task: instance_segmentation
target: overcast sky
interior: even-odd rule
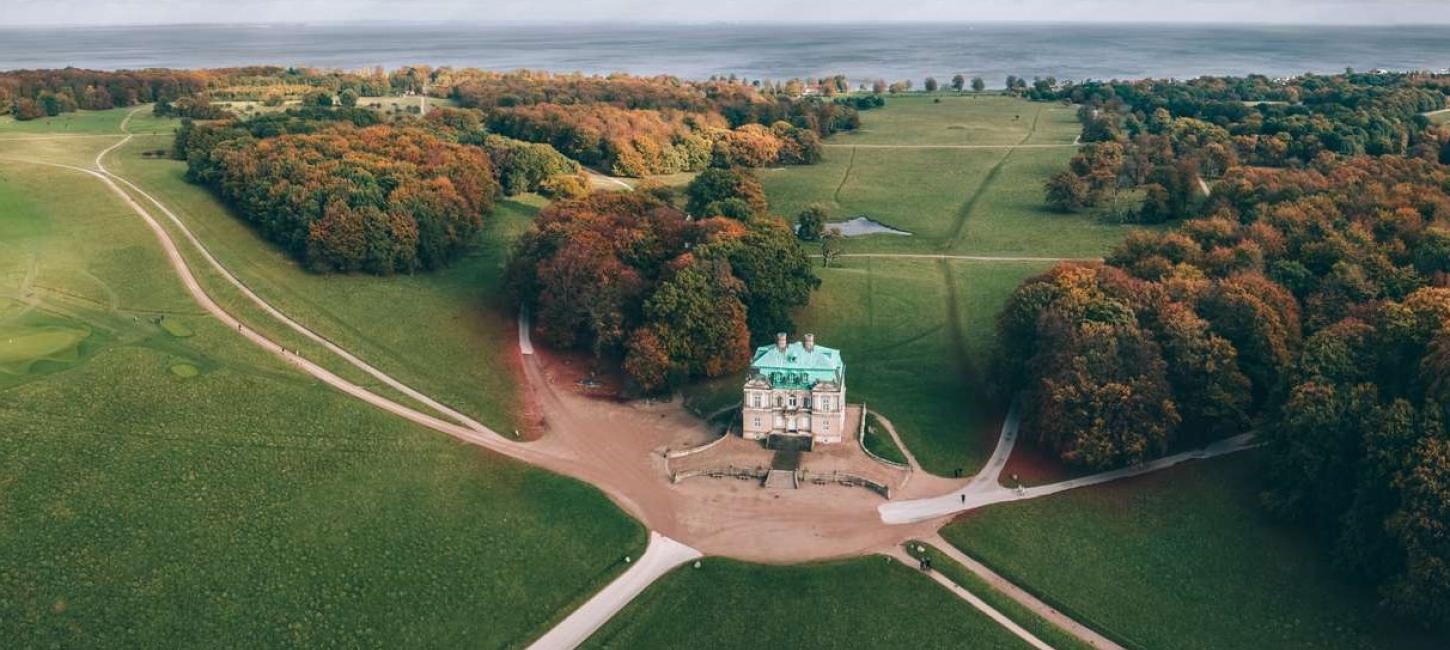
[[[1450,23],[1450,0],[890,0],[886,1],[806,0],[185,0],[0,0],[0,26],[248,22],[427,21],[466,21],[482,23],[533,22],[706,22],[785,21],[808,22],[940,21],[1131,21],[1247,23],[1301,23],[1365,25]]]

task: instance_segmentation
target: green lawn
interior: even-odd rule
[[[698,569],[686,564],[650,587],[584,645],[593,648],[728,648],[766,647],[789,648],[1022,648],[1026,644],[914,569],[878,555],[855,560],[789,567],[766,566],[709,558]]]
[[[1375,608],[1375,600],[1334,573],[1320,546],[1303,533],[1269,521],[1258,503],[1258,459],[1248,454],[1183,466],[1144,477],[1027,502],[998,505],[956,521],[942,531],[947,540],[1080,621],[1142,648],[1444,648],[1447,640],[1420,639],[1405,625],[1388,620]]]
[[[145,225],[91,176],[0,161],[0,330],[59,328],[88,333],[71,355],[44,354],[14,373],[0,373],[0,635],[11,647],[222,646],[497,646],[523,644],[622,570],[621,556],[641,549],[644,531],[592,487],[497,457],[366,406],[295,372],[203,314],[182,288]],[[192,335],[180,339],[153,321],[162,316]]]
[[[1024,278],[1045,268],[1040,264],[848,258],[835,267],[818,269],[824,283],[797,321],[800,332],[814,332],[823,344],[841,349],[847,369],[848,397],[891,419],[905,443],[928,472],[949,476],[959,467],[969,473],[987,459],[1002,406],[983,379],[995,337],[993,319],[1013,287]]]
[[[845,133],[826,141],[831,144],[964,145],[1071,144],[1080,132],[1075,107],[1051,103],[1034,103],[1015,98],[992,94],[908,93],[889,96],[885,107],[861,112],[862,128],[855,133]]]
[[[142,138],[118,150],[106,163],[114,171],[132,180],[170,207],[232,272],[282,311],[415,388],[506,433],[520,427],[517,410],[519,402],[511,343],[516,335],[510,307],[502,294],[501,277],[511,242],[527,225],[541,203],[537,198],[500,201],[476,247],[449,268],[439,272],[383,277],[364,275],[320,275],[307,272],[235,216],[206,189],[184,181],[184,162],[141,158],[138,153],[155,145]]]
[[[885,428],[874,413],[868,413],[863,441],[864,447],[877,457],[904,465],[908,463],[907,459]]]
[[[1064,167],[1075,152],[1075,147],[1010,148],[1018,144],[1071,144],[1079,131],[1073,108],[995,96],[972,97],[942,96],[939,105],[928,96],[915,94],[888,98],[886,107],[862,112],[863,131],[828,137],[825,158],[820,164],[763,170],[759,173],[774,211],[790,218],[812,203],[826,207],[833,221],[864,216],[913,235],[876,235],[847,239],[846,251],[1042,257],[1099,257],[1125,236],[1127,227],[1100,223],[1094,214],[1061,214],[1046,210],[1041,193],[1046,178]],[[994,145],[988,149],[919,148],[923,145],[963,145]]]
[[[906,546],[909,554],[918,559],[925,557],[930,558],[933,569],[969,591],[1025,629],[1057,650],[1087,650],[1091,646],[1028,609],[997,590],[984,580],[931,545],[917,541],[911,541]]]
[[[120,133],[119,126],[125,116],[138,108],[134,106],[100,111],[77,111],[33,120],[19,121],[8,115],[0,116],[0,137],[19,135],[110,134]],[[170,132],[175,120],[154,117],[148,104],[132,118],[128,128],[134,133]]]

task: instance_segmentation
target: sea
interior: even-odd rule
[[[1450,25],[1351,27],[1339,26],[1003,23],[774,25],[754,24],[631,25],[625,24],[513,25],[401,23],[180,25],[95,27],[6,27],[0,16],[0,69],[77,67],[107,70],[161,67],[200,68],[261,64],[352,70],[420,64],[502,70],[528,69],[558,72],[664,74],[694,79],[733,74],[744,78],[776,80],[844,74],[854,82],[935,77],[944,84],[953,75],[980,76],[997,88],[1006,76],[1055,77],[1059,80],[1169,78],[1258,73],[1275,77],[1354,70],[1444,70],[1450,67]]]

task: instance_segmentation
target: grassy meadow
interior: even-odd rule
[[[687,563],[650,587],[584,644],[588,648],[689,648],[774,646],[788,648],[1024,648],[1026,644],[913,568],[879,555],[852,560],[799,566],[765,566],[712,558],[705,559],[698,570]]]
[[[981,262],[909,259],[847,258],[836,266],[818,270],[824,284],[797,320],[798,330],[814,332],[823,345],[840,348],[847,367],[847,388],[851,401],[862,402],[892,420],[904,442],[928,472],[950,476],[958,467],[971,474],[991,454],[996,424],[1003,410],[1001,400],[983,378],[995,339],[994,318],[1011,290],[1024,278],[1046,268],[1038,263]]]
[[[501,292],[501,278],[510,242],[524,229],[541,204],[537,197],[500,201],[494,214],[488,217],[479,245],[449,268],[438,272],[384,277],[365,275],[320,275],[307,272],[229,211],[205,188],[185,182],[183,162],[142,158],[139,153],[156,145],[140,137],[115,152],[106,162],[112,170],[132,180],[171,208],[222,263],[252,289],[286,313],[402,381],[506,434],[522,426],[517,410],[518,392],[509,351],[515,333],[509,308]]]
[[[816,165],[762,170],[760,174],[775,212],[791,217],[812,203],[824,206],[834,221],[864,216],[913,235],[878,235],[847,239],[844,249],[853,253],[900,253],[1043,257],[1098,257],[1124,236],[1124,227],[1102,224],[1091,214],[1064,215],[1047,210],[1041,197],[1045,178],[1062,168],[1076,151],[1072,145],[1079,132],[1074,107],[995,96],[913,94],[891,97],[884,108],[862,112],[862,130],[828,138],[825,160]]]
[[[643,547],[643,530],[593,488],[480,451],[371,408],[305,377],[213,321],[190,300],[145,224],[92,176],[40,166],[0,161],[0,496],[0,636],[15,646],[499,646],[524,644],[624,568],[620,558]],[[383,331],[448,296],[453,305],[417,318],[436,319],[434,346],[469,326],[496,322],[477,315],[498,256],[486,242],[455,277],[399,278],[394,285],[327,291],[289,296],[291,310],[316,299],[312,319],[330,307],[321,294],[342,294],[338,302],[373,300],[370,314],[343,313],[367,331]],[[178,164],[139,158],[139,152],[162,139],[141,137],[110,164],[150,187]],[[49,139],[43,153],[85,161],[112,141],[101,138]],[[479,382],[472,407],[506,424],[511,402]],[[0,125],[0,158],[32,157],[36,143],[5,140],[13,123]],[[90,129],[115,128],[124,112],[75,113]],[[441,377],[469,364],[499,363],[481,342]],[[488,240],[527,220],[528,207],[495,219]],[[221,253],[232,234],[211,231],[206,241]],[[277,261],[234,254],[229,263],[265,266]],[[411,362],[434,371],[444,366],[441,353]],[[409,306],[397,314],[379,314],[379,304]],[[500,327],[475,336],[505,336]]]
[[[1335,574],[1323,550],[1308,534],[1268,520],[1258,502],[1257,457],[1241,455],[1186,465],[1155,474],[1023,503],[1004,504],[962,517],[941,532],[948,541],[1076,619],[1136,648],[1428,648],[1445,646],[1383,616],[1371,595]]]
[[[825,159],[818,165],[769,169],[759,173],[774,211],[788,217],[812,204],[824,205],[835,221],[863,215],[913,235],[873,235],[846,239],[845,252],[858,255],[948,255],[1002,257],[1090,258],[1102,256],[1129,232],[1126,227],[1103,224],[1092,214],[1065,215],[1048,211],[1042,200],[1042,183],[1070,159],[1079,130],[1073,107],[989,95],[916,93],[889,97],[886,107],[862,112],[862,130],[828,138]],[[893,421],[907,444],[928,471],[949,475],[959,468],[970,474],[988,456],[1005,402],[986,378],[995,340],[995,317],[1011,290],[1027,277],[1047,269],[1052,262],[849,257],[820,272],[824,284],[797,320],[798,330],[816,332],[823,344],[842,349],[852,401],[864,401]]]

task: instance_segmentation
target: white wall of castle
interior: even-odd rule
[[[794,433],[800,435],[811,435],[816,443],[840,443],[845,433],[846,408],[844,387],[825,390],[760,388],[747,386],[744,390],[742,412],[742,436],[748,439],[761,439],[772,433]]]

